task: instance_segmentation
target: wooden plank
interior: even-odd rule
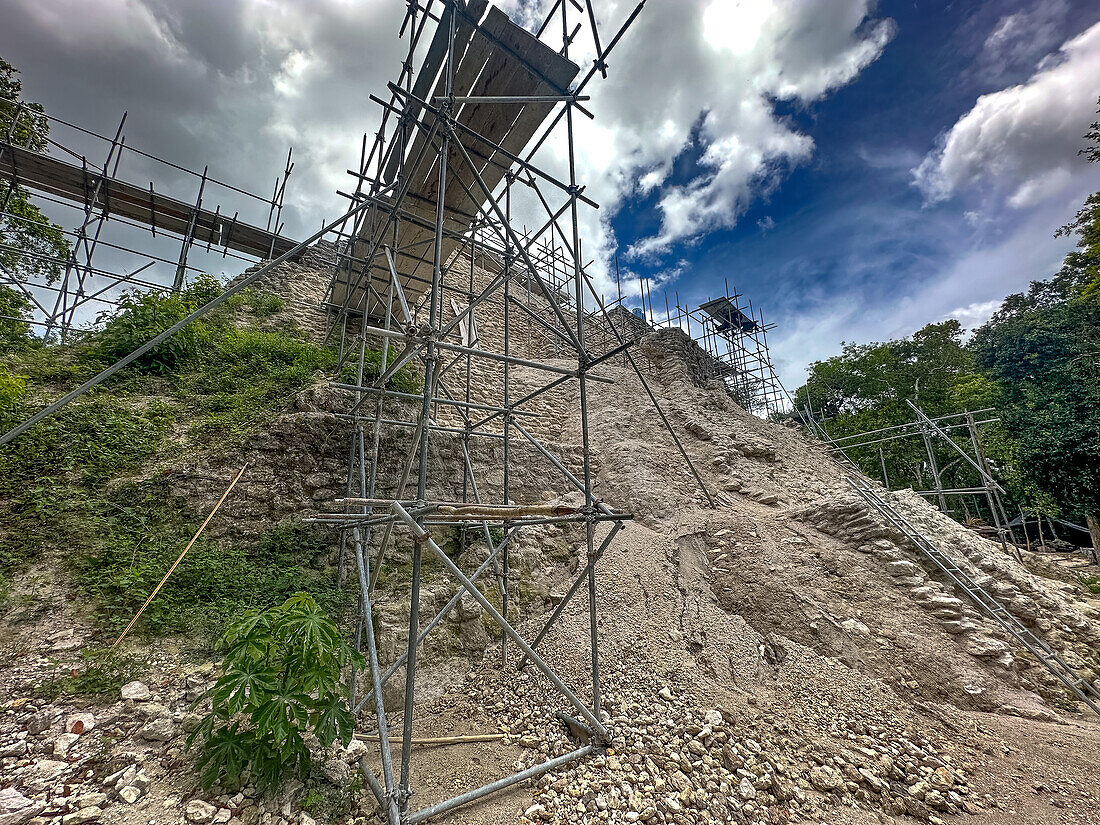
[[[459,121],[475,132],[499,144],[512,153],[518,151],[510,147],[520,142],[525,145],[544,118],[552,111],[554,104],[528,104],[521,106],[486,103],[471,107],[460,114]],[[566,86],[579,71],[578,67],[514,24],[495,7],[487,17],[484,26],[485,30],[515,52],[531,55],[536,67],[556,84]],[[529,96],[555,94],[555,90],[537,76],[527,64],[518,61],[508,52],[498,48],[494,56],[502,57],[508,69],[494,76],[488,66],[471,95]],[[511,160],[471,135],[463,134],[461,140],[489,190],[493,191],[513,164]],[[486,201],[466,164],[461,161],[459,177],[473,194],[473,199],[460,187],[449,188],[445,200],[448,207],[457,211],[474,212]],[[509,141],[514,131],[517,137]]]
[[[485,29],[500,41],[529,72],[536,82],[549,82],[552,87],[548,94],[567,94],[569,84],[579,71],[579,66],[561,55],[553,48],[510,20],[502,11],[493,6],[483,25]]]
[[[565,92],[580,68],[516,24],[494,6],[476,30],[461,18],[455,32],[465,38],[455,71],[453,88],[455,96],[517,96],[556,95]],[[402,160],[410,185],[401,209],[415,218],[398,222],[395,264],[411,301],[431,283],[434,266],[434,226],[438,184],[438,153],[429,151],[417,159],[427,141],[424,129],[418,129]],[[463,103],[455,115],[460,123],[514,154],[522,150],[555,104]],[[453,145],[448,155],[448,174],[444,203],[446,229],[462,233],[472,222],[485,198],[459,148]],[[388,265],[378,267],[374,261],[351,264],[336,280],[331,302],[341,304],[349,295],[351,307],[362,305],[369,284],[382,293],[389,279]],[[459,139],[491,192],[513,164],[509,158],[473,136],[462,134]],[[446,32],[437,30],[414,88],[414,94],[428,100],[443,94],[442,62],[446,46]],[[353,254],[365,256],[377,242],[383,220],[365,220],[353,245]],[[443,261],[448,261],[462,241],[447,234],[442,239]],[[392,181],[397,174],[398,157],[389,161],[383,180]],[[476,0],[469,5],[480,18],[485,0]],[[377,207],[379,215],[384,216],[388,207]],[[426,97],[427,87],[434,86],[431,98]]]
[[[457,64],[452,87],[456,96],[465,96],[470,94],[474,84],[491,56],[491,46],[485,38],[480,36],[474,38]],[[407,173],[411,180],[410,191],[421,193],[427,182],[438,176],[436,165],[438,158],[437,153],[429,152]],[[420,129],[407,156],[407,161],[410,165],[415,162],[427,138],[425,130]],[[445,91],[445,79],[441,76],[432,97],[442,96]]]
[[[240,221],[234,222],[231,215],[222,215],[206,209],[195,210],[193,205],[114,178],[104,178],[101,174],[47,155],[40,154],[5,142],[0,142],[0,176],[40,192],[65,199],[83,206],[94,196],[93,209],[149,226],[182,237],[187,233],[193,211],[196,217],[193,237],[196,242],[224,245],[248,255],[265,258],[271,254],[274,242],[274,257],[283,254],[298,244],[294,241]],[[100,194],[95,195],[98,184]]]
[[[517,28],[504,14],[494,7],[490,11],[473,42],[489,53],[490,57],[467,94],[474,96],[520,96],[528,94],[535,85],[535,81],[524,82],[532,76],[511,55],[495,46],[492,38],[501,39],[510,27]],[[499,122],[502,110],[511,110],[511,114],[503,116],[510,120],[515,118],[515,104],[481,103],[463,103],[455,114],[458,121],[494,139],[496,131],[487,124]]]
[[[442,94],[445,80],[440,73],[446,56],[448,30],[444,24],[447,18],[443,16],[444,23],[438,24],[424,61],[413,87],[412,94],[422,100],[428,100],[429,90],[434,88],[433,96]],[[411,150],[407,152],[405,157],[392,156],[381,179],[387,184],[392,183],[400,166],[407,162],[406,158],[415,158],[419,150],[416,138],[420,138],[419,146],[423,146],[423,134],[421,130],[415,130]],[[455,52],[456,64],[460,66],[475,28],[460,16],[456,24],[455,39]],[[479,20],[484,12],[488,0],[472,0],[468,5],[468,12],[472,18]],[[414,103],[407,108],[411,115],[415,117],[419,114],[418,108]],[[432,81],[438,79],[433,87]],[[451,11],[448,5],[447,15]]]
[[[579,71],[578,67],[524,30],[508,21],[506,16],[495,9],[498,15],[490,14],[484,27],[513,52],[524,56],[526,63],[517,63],[521,78],[513,81],[523,86],[523,91],[493,93],[534,96],[558,94],[557,87],[565,89]],[[537,127],[553,109],[554,104],[540,103],[528,103],[517,112],[512,108],[510,120],[488,112],[488,117],[496,119],[461,121],[472,130],[491,139],[513,154],[517,154],[529,141]],[[495,151],[479,170],[491,192],[513,164],[505,155]],[[487,151],[487,146],[468,135],[463,141],[463,145],[475,146],[483,153]],[[469,211],[473,207],[456,203],[451,208]],[[546,77],[552,85],[541,79],[540,75]],[[497,110],[510,108],[497,105]]]

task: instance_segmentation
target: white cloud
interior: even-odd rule
[[[633,192],[647,193],[663,185],[657,205],[662,223],[654,235],[635,244],[631,253],[642,256],[666,251],[670,245],[734,223],[754,199],[774,185],[789,166],[807,161],[813,152],[813,141],[776,114],[772,100],[779,98],[803,105],[850,81],[881,52],[894,33],[893,21],[871,19],[873,0],[846,0],[836,3],[806,3],[799,0],[712,0],[649,4],[612,58],[609,78],[591,87],[597,122],[579,124],[581,175],[608,213]],[[669,185],[674,160],[690,148],[699,152],[699,171],[692,179]],[[634,2],[604,4],[609,31],[632,8]],[[613,240],[605,236],[599,245],[609,250]]]
[[[943,315],[941,320],[953,319],[958,320],[965,330],[971,332],[985,323],[1001,305],[1001,299],[994,299],[985,301],[977,301],[961,307],[957,307]]]
[[[1096,79],[1100,77],[1100,22],[1065,43],[1057,54],[1045,59],[1027,82],[979,97],[975,105],[946,132],[938,149],[928,155],[914,171],[914,179],[929,202],[936,202],[975,188],[988,187],[1015,208],[1029,207],[1064,192],[1085,164],[1077,154],[1096,109],[1097,91]]]
[[[1028,8],[1022,8],[999,18],[985,39],[976,61],[978,70],[990,80],[997,80],[1005,74],[1021,68],[1028,70],[1032,68],[1037,60],[1059,44],[1064,23],[1070,11],[1067,0],[1045,0]]]
[[[1066,252],[1073,246],[1073,239],[1053,237],[1053,229],[1071,218],[1087,193],[1100,186],[1100,177],[1092,170],[1070,191],[1027,212],[1016,214],[1012,231],[989,241],[982,232],[962,233],[950,244],[954,253],[933,276],[917,281],[907,280],[874,295],[863,280],[854,279],[831,285],[828,291],[817,291],[793,313],[769,318],[780,323],[768,340],[784,381],[790,389],[804,384],[806,364],[839,354],[841,341],[880,341],[907,336],[930,322],[956,317],[969,331],[981,325],[1000,305],[1005,295],[1026,289],[1030,281],[1054,276]],[[899,225],[898,237],[905,240],[905,228]]]
[[[130,110],[126,141],[199,171],[209,162],[211,175],[267,195],[291,143],[295,148],[295,171],[287,191],[286,233],[303,237],[346,205],[333,190],[352,186],[344,170],[357,165],[360,135],[376,131],[381,110],[367,99],[370,92],[385,97],[385,84],[399,73],[405,43],[396,36],[406,5],[398,0],[294,0],[180,4],[165,0],[104,0],[93,7],[70,0],[45,3],[0,0],[0,16],[6,23],[5,57],[23,68],[27,92],[58,115],[105,132],[112,131],[122,110]],[[814,142],[774,112],[775,98],[803,105],[848,82],[879,55],[893,33],[893,22],[873,19],[874,0],[808,3],[802,0],[677,0],[649,3],[610,58],[609,77],[590,84],[595,121],[577,117],[578,180],[603,209],[581,208],[584,259],[595,259],[593,273],[606,289],[615,241],[607,219],[628,196],[656,194],[662,224],[637,248],[655,252],[736,221],[753,199],[776,184],[786,169],[811,157]],[[595,5],[605,43],[636,5],[636,0],[603,0]],[[189,178],[166,179],[129,157],[121,169],[135,178],[154,177],[178,198],[193,199],[196,186]],[[533,28],[552,0],[503,0],[504,10]],[[561,178],[567,177],[563,141],[553,138],[536,160]],[[697,152],[701,165],[695,178],[668,183],[677,158]],[[541,225],[540,208],[517,193],[513,214],[530,227]],[[582,30],[570,52],[585,72],[595,54],[590,36]]]
[[[341,0],[288,1],[244,0],[232,3],[176,3],[169,0],[106,0],[92,4],[63,0],[45,3],[0,0],[0,18],[5,21],[3,56],[20,67],[27,97],[43,101],[50,113],[101,132],[113,133],[123,111],[127,111],[126,144],[150,151],[173,162],[200,171],[209,163],[210,175],[267,197],[292,144],[296,167],[287,190],[286,233],[301,238],[316,229],[322,217],[334,218],[346,205],[334,191],[350,187],[345,170],[356,164],[362,132],[375,132],[381,111],[366,98],[371,92],[385,94],[385,84],[399,73],[404,47],[396,35],[405,7],[399,2],[380,0],[351,4]],[[165,167],[150,167],[134,155],[125,153],[120,173],[138,180],[156,179],[158,188],[188,201],[194,198],[198,183]],[[255,204],[233,202],[229,194],[221,203],[224,212],[242,208],[242,219],[263,224],[267,212],[246,211]],[[89,158],[104,155],[102,146],[88,146]]]

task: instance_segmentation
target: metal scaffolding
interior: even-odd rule
[[[675,305],[670,308],[666,291],[664,314],[655,313],[648,281],[642,281],[643,315],[656,327],[681,329],[711,357],[712,377],[720,379],[734,398],[749,412],[765,417],[786,412],[792,408],[793,401],[776,372],[770,354],[767,335],[777,325],[765,322],[763,311],[735,289],[731,291],[727,281],[724,294],[706,301],[694,308],[680,305],[679,295],[675,295]]]
[[[17,266],[0,268],[0,283],[19,291],[32,305],[32,324],[41,328],[44,337],[68,338],[75,329],[90,325],[101,312],[115,308],[125,289],[180,292],[189,277],[205,271],[188,262],[193,248],[249,263],[279,256],[296,247],[297,242],[282,236],[282,213],[287,181],[293,169],[291,153],[269,199],[210,176],[208,167],[200,173],[126,144],[124,113],[112,137],[30,108],[23,101],[2,99],[0,108],[0,179],[6,184],[0,193],[0,218],[13,225],[32,226],[37,223],[10,208],[12,198],[18,190],[30,190],[38,202],[47,204],[67,222],[72,214],[73,228],[61,230],[71,249],[66,258],[4,243],[0,247],[8,257],[58,271],[59,277],[24,277]],[[143,171],[193,181],[198,191],[193,203],[165,195],[150,181],[147,186],[126,181],[118,172],[124,159],[141,165]],[[35,151],[29,143],[42,135],[41,124],[48,124],[45,152]],[[240,208],[222,213],[221,200],[237,203]],[[88,159],[92,153],[102,153],[103,163]],[[97,265],[93,259],[111,258],[107,265]],[[213,210],[203,205],[218,200]]]
[[[581,255],[579,208],[592,204],[576,178],[574,119],[585,112],[583,92],[644,6],[640,2],[604,47],[591,3],[557,2],[536,34],[525,31],[482,0],[435,4],[439,20],[426,45],[433,4],[411,3],[402,29],[408,37],[408,58],[388,101],[372,98],[383,108],[382,125],[369,151],[365,143],[351,203],[363,208],[339,230],[341,256],[329,287],[330,333],[356,376],[348,416],[352,422],[346,495],[317,519],[343,527],[342,559],[349,555],[360,587],[358,642],[365,651],[370,672],[352,677],[352,707],[372,714],[378,772],[364,759],[363,773],[391,825],[417,822],[598,751],[611,741],[602,710],[597,631],[596,564],[631,514],[617,511],[595,496],[588,430],[588,397],[590,382],[610,380],[594,372],[611,358],[624,358],[649,392],[624,336],[598,353],[589,346],[592,327],[614,329]],[[418,659],[423,641],[466,594],[499,627],[501,665],[538,668],[562,702],[560,756],[417,811],[411,760]],[[525,529],[550,523],[583,531],[583,569],[531,643],[515,628],[510,551]],[[571,600],[582,591],[588,596],[587,683],[571,686],[536,649]],[[409,570],[407,648],[384,668],[374,625],[374,586],[382,566],[395,564]],[[529,403],[571,387],[559,414],[578,421],[582,448],[578,467],[536,433]],[[425,624],[420,614],[420,577],[427,557],[443,567],[458,587],[450,601]],[[560,494],[557,503],[516,500],[516,461],[543,461]],[[483,541],[486,556],[471,574],[441,547],[441,531],[456,528]],[[545,223],[532,233],[513,227],[513,199],[521,188],[545,209]],[[400,731],[394,730],[383,697],[384,684],[402,669],[405,679]],[[538,163],[538,152],[553,136],[567,149],[567,178],[561,180]],[[431,470],[432,444],[457,452],[462,472],[447,485]],[[582,27],[592,37],[596,58],[585,77],[570,57]],[[408,364],[417,364],[423,390],[418,394],[395,391],[390,379]],[[405,453],[399,474],[383,455],[387,440],[399,437]],[[489,312],[502,326],[502,336],[489,342],[475,321]],[[650,398],[708,499],[705,487],[652,393]],[[492,395],[479,391],[487,373],[500,380]],[[499,444],[498,457],[486,459],[478,443]],[[581,731],[586,741],[568,745],[567,730]],[[495,591],[478,583],[483,574],[495,580]],[[416,74],[409,70],[421,52],[425,59]]]
[[[1004,488],[993,478],[991,465],[985,455],[979,436],[978,426],[999,422],[1000,418],[988,416],[995,410],[987,408],[931,418],[910,400],[907,404],[915,415],[915,421],[907,423],[834,438],[828,435],[822,421],[815,421],[805,409],[801,415],[834,451],[854,464],[852,450],[876,449],[883,485],[889,490],[891,485],[882,444],[921,437],[926,458],[925,468],[932,477],[932,489],[914,491],[920,495],[934,498],[940,510],[947,515],[956,515],[948,503],[948,497],[979,498],[984,502],[993,522],[993,534],[1007,553],[1009,543],[1015,543],[1008,517],[1003,505]],[[944,468],[940,467],[934,447],[936,443],[943,444],[963,465],[975,470],[979,481],[968,487],[946,488],[943,483]],[[950,433],[964,429],[964,446],[960,445]]]
[[[333,241],[337,260],[327,294],[329,339],[339,352],[335,416],[350,425],[346,493],[310,519],[338,526],[342,538],[337,576],[359,585],[356,640],[370,667],[350,677],[350,706],[378,743],[377,753],[361,761],[362,774],[391,825],[418,822],[601,750],[611,742],[602,707],[597,631],[596,565],[631,515],[604,503],[595,493],[588,423],[590,385],[614,381],[599,368],[620,361],[642,388],[710,506],[714,501],[629,348],[635,342],[607,308],[581,256],[579,209],[596,206],[577,179],[575,119],[589,114],[584,91],[646,5],[640,0],[608,40],[601,33],[591,0],[558,0],[537,32],[527,32],[483,0],[410,0],[401,29],[408,54],[387,100],[370,96],[383,110],[374,142],[364,139],[347,212],[299,243],[279,244],[277,215],[283,186],[269,202],[276,220],[269,261],[233,281],[224,292],[3,435],[2,446],[321,239]],[[536,668],[559,694],[562,737],[553,759],[417,810],[411,759],[418,664],[423,642],[463,597],[474,600],[499,629],[501,665]],[[575,531],[583,560],[574,583],[529,643],[518,630],[510,549],[538,525]],[[537,648],[577,595],[587,596],[587,639],[583,684],[568,684]],[[384,664],[376,633],[376,584],[385,567],[408,589],[407,645],[395,661]],[[427,622],[419,613],[425,560],[450,576],[456,589],[448,604]],[[568,420],[580,434],[580,452],[564,455],[539,429],[538,406],[556,396],[555,419]],[[201,192],[212,183],[204,172],[184,237],[181,270],[192,243],[210,243]],[[108,195],[127,190],[108,173],[105,165],[94,197],[80,189],[89,213],[116,219]],[[445,530],[476,538],[486,555],[474,570],[441,545]],[[532,232],[513,227],[513,202],[521,192],[545,210],[545,222]],[[401,670],[405,679],[399,732],[383,699],[384,686]],[[540,501],[519,500],[518,474],[539,464]],[[566,151],[565,173],[556,176],[539,161],[542,147]],[[590,37],[594,59],[584,74],[572,59],[582,30]],[[156,200],[148,212],[129,219],[163,228]],[[490,335],[478,328],[477,317],[494,319],[503,335]],[[612,340],[594,351],[588,337],[596,328]],[[393,378],[415,373],[418,392]],[[217,241],[232,250],[223,230]]]

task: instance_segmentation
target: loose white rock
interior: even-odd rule
[[[188,821],[201,825],[211,822],[216,814],[217,810],[214,806],[200,799],[193,799],[188,802],[185,808],[185,816]]]
[[[121,696],[123,700],[144,701],[150,699],[151,693],[147,685],[140,681],[135,680],[123,685],[121,689]]]
[[[0,825],[18,825],[35,816],[45,806],[40,802],[32,801],[14,788],[8,787],[0,791]]]

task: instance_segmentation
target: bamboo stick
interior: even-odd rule
[[[219,500],[157,586],[152,592],[141,607],[130,621],[124,630],[111,646],[111,651],[121,642],[166,582],[170,576],[182,561],[184,557],[222,505],[243,475],[248,465],[246,463],[231,482]]]
[[[466,744],[481,742],[503,741],[504,734],[497,734],[483,734],[459,735],[444,737],[425,737],[413,738],[409,741],[414,745],[439,746],[443,745]],[[381,738],[376,734],[367,734],[355,733],[355,738],[361,741],[377,742]]]

